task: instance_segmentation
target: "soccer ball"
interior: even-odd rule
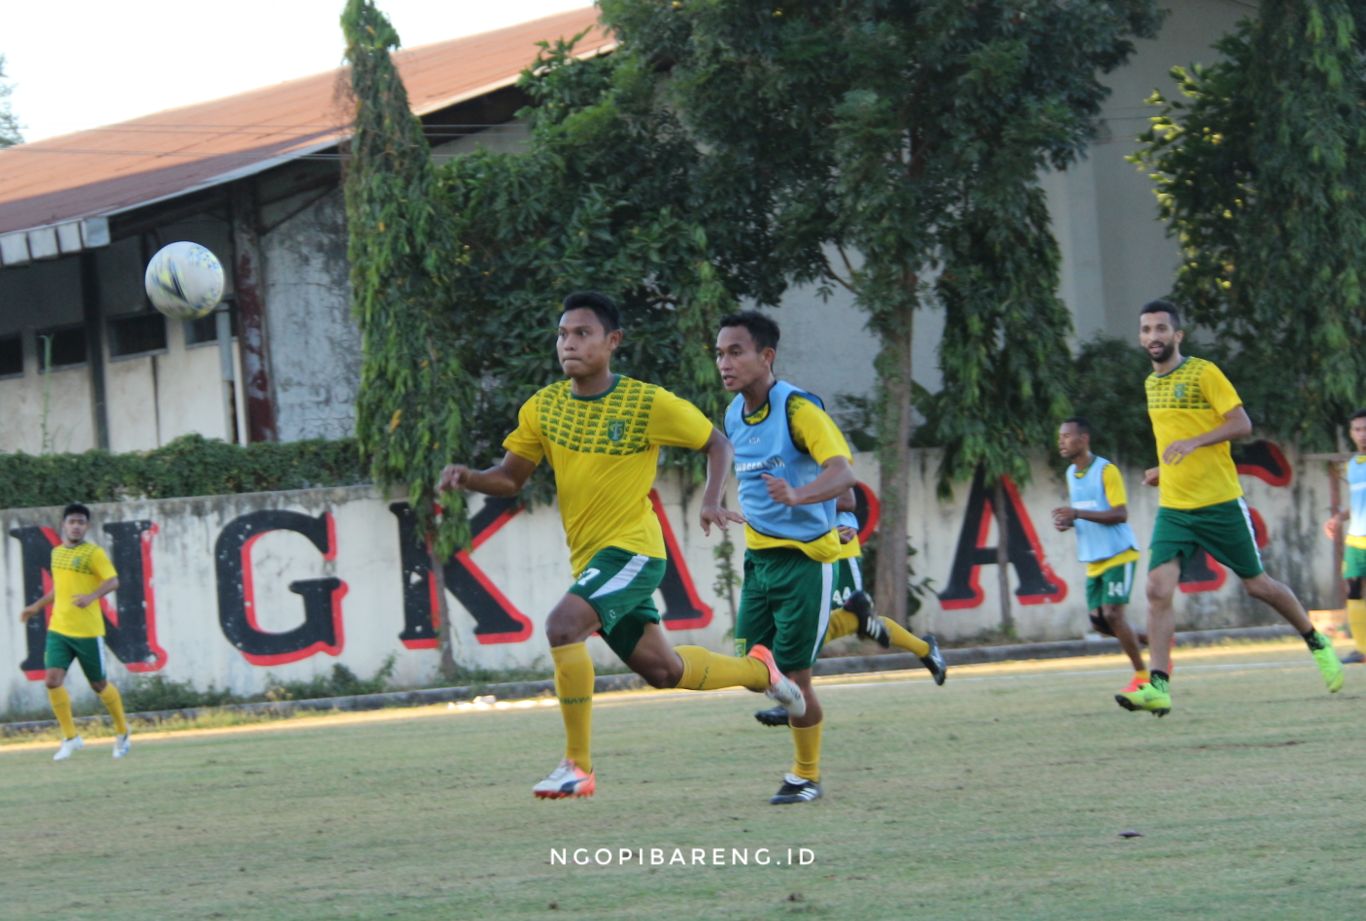
[[[153,256],[147,267],[144,280],[146,293],[153,305],[163,314],[176,319],[198,319],[210,313],[221,299],[224,287],[224,273],[219,261],[211,251],[198,243],[182,241],[168,244]]]

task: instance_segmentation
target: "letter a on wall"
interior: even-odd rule
[[[950,575],[945,588],[938,596],[944,609],[975,608],[983,602],[983,594],[980,585],[980,567],[997,564],[997,547],[985,545],[994,519],[992,503],[984,484],[984,476],[980,468],[974,477]],[[1004,478],[1007,555],[1018,579],[1015,595],[1023,605],[1062,601],[1067,595],[1066,583],[1055,575],[1046,562],[1035,530],[1013,482]]]

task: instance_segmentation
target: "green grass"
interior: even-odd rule
[[[485,710],[445,708],[296,720],[256,729],[136,737],[129,759],[112,763],[107,744],[89,747],[64,764],[50,763],[51,744],[10,747],[0,753],[0,916],[140,919],[772,918],[1061,919],[1359,918],[1366,908],[1366,808],[1361,803],[1364,668],[1350,671],[1346,690],[1330,698],[1302,646],[1278,644],[1183,655],[1175,678],[1175,712],[1165,719],[1120,711],[1110,697],[1128,677],[1116,658],[955,669],[946,685],[876,678],[824,685],[826,799],[810,806],[772,807],[766,804],[791,756],[788,733],[758,726],[748,714],[766,700],[746,693],[610,695],[594,710],[598,796],[584,801],[536,802],[528,790],[559,758],[562,730],[554,706]],[[766,848],[781,860],[789,847],[811,849],[811,866],[558,866],[551,849],[612,849]]]

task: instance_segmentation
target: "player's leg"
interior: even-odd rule
[[[1366,549],[1348,546],[1344,548],[1343,575],[1347,582],[1347,597],[1346,604],[1348,621],[1355,647],[1341,659],[1343,664],[1360,664],[1366,661],[1366,598],[1363,598],[1363,584],[1366,580]]]
[[[1109,633],[1117,639],[1123,651],[1129,659],[1135,674],[1124,692],[1134,691],[1141,685],[1148,682],[1150,676],[1144,662],[1141,646],[1137,636],[1127,621],[1125,613],[1130,597],[1136,566],[1135,562],[1131,561],[1107,568],[1093,580],[1097,583],[1099,607]],[[1091,603],[1092,579],[1088,578],[1088,604]]]
[[[592,795],[596,788],[591,753],[591,728],[594,669],[585,641],[600,624],[597,612],[585,599],[572,593],[564,595],[550,613],[545,624],[554,664],[555,688],[566,736],[564,755],[558,767],[532,788],[535,797],[551,799]]]
[[[52,710],[57,721],[63,740],[54,756],[53,761],[65,760],[85,745],[75,729],[70,696],[64,685],[67,672],[76,655],[75,650],[64,635],[49,630],[46,637],[44,662],[45,666],[45,685]]]
[[[776,629],[772,653],[778,667],[800,687],[805,701],[805,713],[792,712],[789,719],[794,747],[793,764],[778,792],[769,801],[775,805],[809,802],[821,796],[821,737],[823,726],[823,711],[811,681],[811,669],[822,645],[828,625],[833,571],[833,565],[814,561],[798,551],[766,551],[774,570],[769,581],[769,597]]]
[[[130,748],[130,735],[121,695],[116,686],[107,680],[107,652],[103,636],[76,640],[77,657],[88,682],[110,714],[115,730],[113,758],[117,760],[126,756]]]
[[[1146,592],[1149,607],[1148,630],[1151,665],[1148,682],[1131,691],[1122,692],[1115,697],[1117,703],[1126,710],[1151,712],[1160,717],[1171,711],[1171,701],[1169,679],[1171,666],[1170,643],[1174,633],[1174,617],[1173,598],[1180,576],[1180,564],[1178,558],[1169,558],[1150,568],[1147,575]]]

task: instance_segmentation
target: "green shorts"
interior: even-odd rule
[[[1195,509],[1159,508],[1149,549],[1149,571],[1172,560],[1188,560],[1202,549],[1243,579],[1253,578],[1264,571],[1256,543],[1251,519],[1245,501],[1240,498],[1227,502]]]
[[[1104,605],[1125,605],[1129,603],[1136,565],[1135,561],[1131,561],[1110,567],[1097,576],[1088,577],[1086,581],[1086,599],[1088,612],[1098,610]]]
[[[758,643],[770,649],[780,670],[786,673],[809,668],[817,658],[827,630],[834,587],[834,565],[815,561],[796,549],[746,550],[740,603],[735,630],[737,655],[743,655]]]
[[[626,661],[634,650],[648,623],[660,624],[661,618],[653,598],[666,573],[666,560],[647,556],[609,546],[595,554],[569,591],[587,601],[597,613],[602,625],[599,632],[620,659]]]
[[[72,637],[49,630],[46,635],[44,662],[45,668],[69,670],[73,659],[78,660],[88,681],[93,683],[106,680],[104,637]]]
[[[1344,579],[1353,579],[1366,577],[1366,549],[1346,545],[1343,552],[1342,573]]]
[[[833,588],[830,607],[832,611],[842,608],[853,594],[864,589],[859,557],[838,560],[832,564],[834,569],[833,582]]]

